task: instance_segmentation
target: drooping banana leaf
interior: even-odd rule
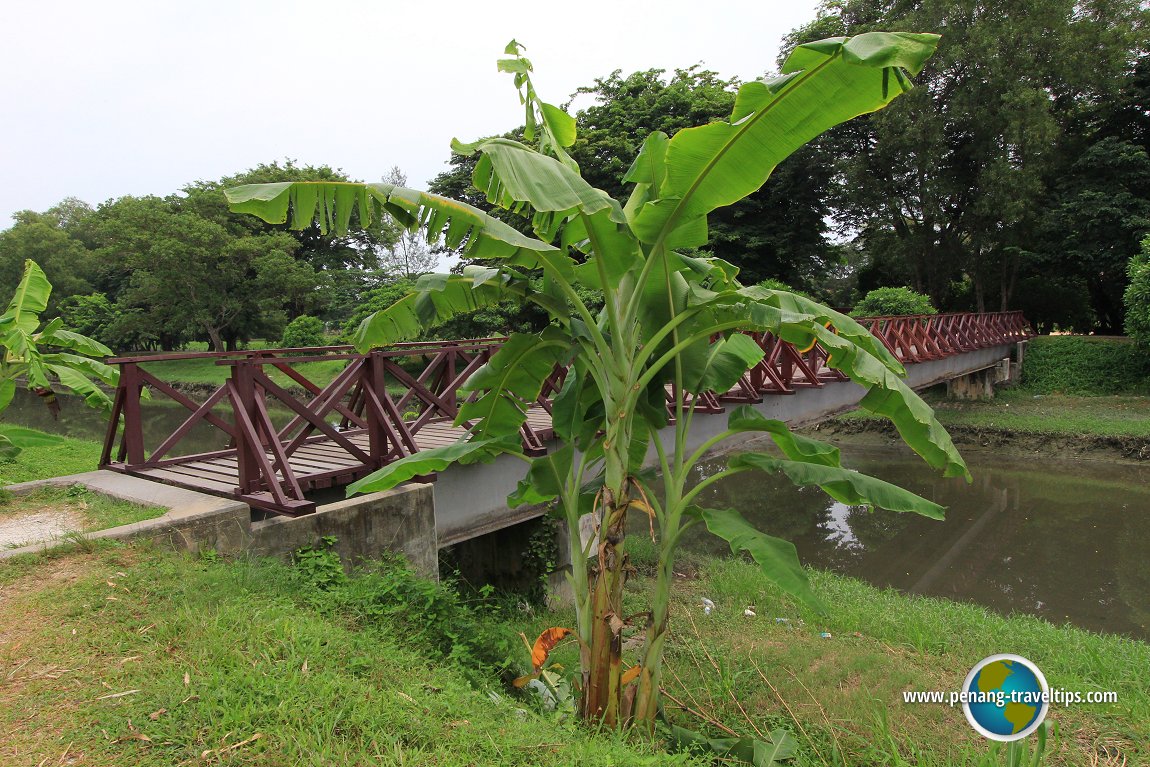
[[[689,286],[690,302],[701,311],[698,323],[703,328],[737,320],[747,329],[768,331],[801,348],[816,340],[829,354],[827,364],[869,390],[859,405],[891,420],[909,446],[934,468],[942,470],[945,476],[970,477],[967,467],[946,431],[935,417],[933,411],[899,376],[902,368],[876,338],[860,326],[856,329],[845,323],[843,332],[832,324],[842,316],[813,302],[782,300],[772,294],[759,301],[760,294],[753,291],[709,291],[694,284]],[[825,327],[823,322],[830,322],[835,331]],[[871,354],[880,348],[882,357]],[[892,369],[891,360],[899,369]]]
[[[767,432],[772,440],[789,459],[835,467],[840,466],[840,450],[835,446],[791,432],[787,424],[782,421],[767,418],[749,405],[741,405],[732,411],[728,419],[728,430],[735,432]]]
[[[252,184],[224,190],[232,212],[253,214],[269,223],[286,223],[290,211],[292,228],[303,228],[317,222],[322,232],[347,233],[353,212],[357,212],[360,224],[365,227],[385,213],[412,231],[426,226],[429,239],[442,238],[446,248],[462,248],[465,257],[471,259],[496,259],[531,268],[538,266],[538,254],[557,251],[555,247],[525,235],[501,221],[465,203],[428,193],[383,183],[321,182],[282,182],[266,184]]]
[[[415,338],[426,328],[445,322],[455,315],[492,305],[510,296],[525,296],[530,290],[526,279],[505,271],[478,267],[469,267],[464,274],[425,274],[418,278],[412,291],[391,306],[369,316],[362,321],[352,336],[352,342],[361,353],[369,349]]]
[[[346,493],[349,497],[354,494],[376,492],[390,489],[417,476],[428,475],[441,471],[455,463],[466,464],[488,462],[494,459],[500,453],[517,450],[519,446],[517,438],[499,438],[483,440],[462,441],[438,448],[423,450],[394,462],[347,486]]]
[[[697,393],[710,391],[723,394],[730,390],[745,372],[763,359],[764,351],[750,336],[740,333],[736,333],[711,343],[702,367],[687,371],[684,385],[688,392]]]
[[[793,484],[804,486],[817,485],[834,499],[848,505],[861,505],[874,506],[896,512],[912,512],[935,519],[944,519],[944,507],[885,481],[844,468],[800,461],[780,459],[757,453],[742,453],[731,458],[728,465],[733,469],[754,469],[770,472],[783,472]]]
[[[52,446],[62,442],[62,437],[41,432],[23,427],[6,424],[0,424],[0,458],[11,459],[15,457],[25,448],[43,446]]]
[[[516,489],[507,499],[509,508],[516,508],[523,505],[537,505],[553,500],[561,494],[565,482],[570,473],[575,453],[575,446],[571,443],[565,443],[546,455],[532,459],[529,469],[524,479],[519,482]]]
[[[532,223],[537,236],[549,241],[562,231],[564,246],[576,247],[602,261],[609,275],[617,279],[641,260],[641,253],[627,226],[627,219],[618,203],[605,192],[590,185],[574,169],[553,158],[515,141],[498,138],[481,141],[471,145],[454,144],[453,149],[462,154],[481,153],[472,177],[474,185],[484,193],[489,202],[511,211],[533,211]]]
[[[103,344],[84,335],[58,327],[52,327],[61,320],[54,320],[37,335],[37,342],[42,345],[51,346],[69,350],[90,357],[108,357],[113,355],[112,350]]]
[[[110,386],[118,385],[119,374],[117,369],[98,360],[74,354],[61,352],[42,355],[44,363],[50,366],[60,366],[70,368],[90,377],[95,378]]]
[[[61,364],[46,363],[46,367],[58,378],[61,384],[76,394],[84,398],[85,402],[91,407],[109,410],[112,404],[111,398],[85,375],[69,365]]]
[[[799,561],[796,548],[793,543],[764,533],[753,526],[734,509],[712,509],[691,505],[685,511],[686,516],[703,521],[709,531],[729,543],[733,553],[747,552],[769,579],[784,591],[819,611],[825,611],[824,607],[811,590],[807,577]]]

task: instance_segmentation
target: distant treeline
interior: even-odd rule
[[[1039,328],[1121,333],[1128,263],[1150,228],[1150,62],[1147,12],[1137,0],[932,0],[913,4],[858,0],[827,0],[815,20],[788,35],[783,50],[811,40],[877,29],[942,32],[942,42],[912,92],[884,111],[840,126],[785,161],[756,195],[712,215],[707,251],[740,267],[744,283],[776,279],[838,307],[850,306],[871,288],[906,285],[928,295],[938,310],[1022,309]],[[381,223],[349,237],[324,236],[315,228],[298,232],[228,212],[221,189],[245,183],[343,177],[337,170],[284,163],[265,165],[219,181],[193,183],[166,197],[122,197],[94,207],[70,198],[45,212],[22,211],[0,236],[0,292],[14,288],[25,258],[39,262],[57,287],[49,311],[116,349],[175,349],[197,340],[225,350],[255,338],[278,339],[291,318],[312,314],[339,331],[401,294],[409,279],[433,267],[438,255],[420,240]],[[579,137],[571,152],[587,180],[625,202],[630,186],[622,181],[644,135],[655,129],[669,134],[732,113],[736,81],[699,67],[607,74],[577,93]],[[518,305],[503,305],[461,319],[434,332],[439,337],[488,335],[529,327],[543,321]],[[470,182],[474,159],[455,156],[430,188],[490,211],[491,207]],[[495,214],[526,230],[529,223],[500,210]],[[403,184],[403,174],[394,168],[387,180]]]

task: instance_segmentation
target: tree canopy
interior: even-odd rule
[[[624,75],[619,69],[576,91],[572,98],[572,106],[590,98],[593,102],[575,113],[577,137],[569,151],[587,182],[617,197],[626,198],[624,177],[645,136],[656,130],[673,137],[680,130],[721,119],[731,114],[739,81],[696,66],[671,72],[653,68]],[[772,277],[803,288],[820,281],[833,254],[824,236],[827,230],[825,188],[830,179],[814,148],[805,147],[789,158],[771,177],[761,191],[716,212],[709,221],[710,239],[700,248],[742,268],[742,279],[753,282]],[[454,155],[450,160],[452,169],[433,180],[429,190],[469,202],[514,225],[523,226],[522,219],[488,202],[470,183],[477,158]],[[503,134],[505,138],[521,139],[522,129]]]
[[[1020,284],[1034,276],[1053,274],[1089,296],[1099,328],[1114,329],[1127,262],[1146,228],[1145,147],[1145,112],[1131,103],[1145,97],[1146,13],[1136,0],[931,0],[914,4],[863,0],[824,2],[815,21],[791,34],[790,43],[881,28],[944,32],[938,51],[922,73],[921,87],[890,109],[836,129],[821,144],[836,165],[830,205],[842,229],[863,239],[873,272],[871,287],[905,280],[940,306],[1003,309],[1014,306]],[[1027,298],[1036,298],[1041,291],[1026,290]]]
[[[242,183],[313,179],[345,180],[347,176],[328,167],[298,166],[289,161],[264,165],[215,181],[196,181],[165,197],[120,197],[94,208],[71,198],[42,213],[27,211],[16,214],[14,226],[0,233],[0,290],[12,290],[20,279],[25,259],[37,260],[52,274],[56,286],[49,308],[107,344],[120,349],[173,349],[195,340],[207,341],[216,351],[232,348],[255,337],[276,338],[290,318],[312,313],[336,322],[344,320],[365,291],[383,277],[381,260],[397,240],[399,229],[379,222],[339,237],[315,227],[296,230],[230,214],[223,193],[224,186]]]

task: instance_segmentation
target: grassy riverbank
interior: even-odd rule
[[[1150,395],[1150,355],[1127,339],[1063,336],[1032,339],[1025,357],[1021,386],[998,390],[994,398],[986,401],[947,400],[942,386],[923,395],[959,446],[976,445],[1020,453],[1072,457],[1150,459]],[[848,435],[860,432],[895,433],[887,420],[856,410],[815,427],[822,434]]]
[[[93,471],[97,469],[102,445],[94,441],[63,437],[58,444],[25,448],[15,459],[0,461],[0,486],[45,478]]]
[[[0,564],[0,762],[7,764],[165,765],[188,764],[320,765],[415,764],[458,765],[685,764],[685,757],[669,757],[653,746],[565,726],[508,698],[493,670],[480,668],[480,654],[454,653],[449,632],[483,628],[482,614],[471,615],[434,588],[387,575],[358,581],[354,592],[317,592],[314,581],[281,565],[196,561],[145,549],[103,547],[94,552]],[[500,638],[490,628],[488,640],[496,652],[516,641],[508,628]],[[490,691],[468,683],[489,672]]]
[[[744,736],[786,727],[804,746],[794,765],[980,765],[988,744],[969,727],[959,707],[903,704],[904,690],[958,690],[969,669],[981,658],[1001,652],[1019,653],[1036,662],[1053,687],[1084,691],[1115,690],[1119,695],[1118,705],[1084,705],[1051,712],[1061,732],[1048,752],[1047,765],[1150,764],[1150,688],[1144,678],[1150,644],[1053,625],[1032,617],[1000,617],[981,607],[938,599],[915,598],[877,589],[856,580],[822,572],[811,573],[815,593],[830,606],[830,615],[820,616],[781,596],[752,564],[735,558],[687,565],[674,597],[672,619],[678,634],[666,652],[668,707],[677,722],[721,735],[728,728]],[[531,628],[569,624],[570,613],[542,615]],[[650,547],[639,542],[639,569],[652,566]],[[717,605],[712,615],[705,615],[701,605],[705,596]],[[575,664],[575,648],[568,646],[559,659]],[[635,593],[649,584],[641,578],[627,587]],[[751,606],[754,618],[743,614]]]
[[[387,569],[345,583],[319,559],[301,570],[276,564],[192,560],[144,548],[105,546],[93,551],[0,563],[0,762],[35,764],[67,754],[88,764],[170,765],[192,760],[253,764],[674,764],[688,761],[656,744],[592,734],[558,721],[508,692],[498,677],[521,672],[526,652],[513,634],[571,622],[569,613],[471,607],[448,592]],[[1150,699],[1142,675],[1150,660],[1150,645],[1020,618],[1004,619],[972,606],[898,596],[837,576],[814,574],[814,588],[833,607],[830,618],[805,612],[777,594],[751,566],[736,559],[688,564],[675,596],[673,619],[677,633],[667,652],[668,712],[677,723],[718,735],[787,729],[803,744],[795,767],[840,763],[855,765],[979,765],[988,745],[971,731],[957,708],[903,705],[902,690],[955,690],[972,663],[995,652],[1020,652],[1038,663],[1054,687],[1118,691],[1119,704],[1053,711],[1060,730],[1047,765],[1146,764],[1144,745],[1150,741]],[[573,669],[576,650],[569,640],[555,654]],[[706,617],[699,606],[704,595],[717,603],[715,613]],[[632,594],[648,585],[642,574],[627,587]],[[640,570],[650,565],[640,543]],[[753,603],[756,617],[742,614]]]
[[[948,400],[942,391],[928,392],[924,397],[935,411],[940,422],[949,429],[953,427],[996,429],[1041,434],[1090,435],[1106,437],[1150,438],[1150,397],[1128,396],[1080,396],[1064,394],[1039,394],[1020,388],[999,390],[993,400],[979,401]],[[887,421],[861,411],[854,411],[838,417],[841,421],[872,421],[883,424]]]

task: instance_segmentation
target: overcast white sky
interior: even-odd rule
[[[171,2],[160,0],[6,3],[0,42],[0,230],[11,226],[11,213],[23,209],[43,210],[70,195],[94,204],[122,195],[169,194],[192,180],[217,178],[282,158],[341,168],[356,179],[377,181],[393,164],[405,169],[411,186],[420,187],[444,168],[453,135],[469,141],[522,123],[510,76],[496,73],[495,62],[512,36],[527,46],[542,97],[561,103],[577,88],[618,68],[626,73],[651,67],[671,69],[701,63],[723,75],[752,79],[773,68],[781,36],[814,17],[815,0],[716,2],[597,0],[558,4],[493,2],[427,2],[250,0]]]

